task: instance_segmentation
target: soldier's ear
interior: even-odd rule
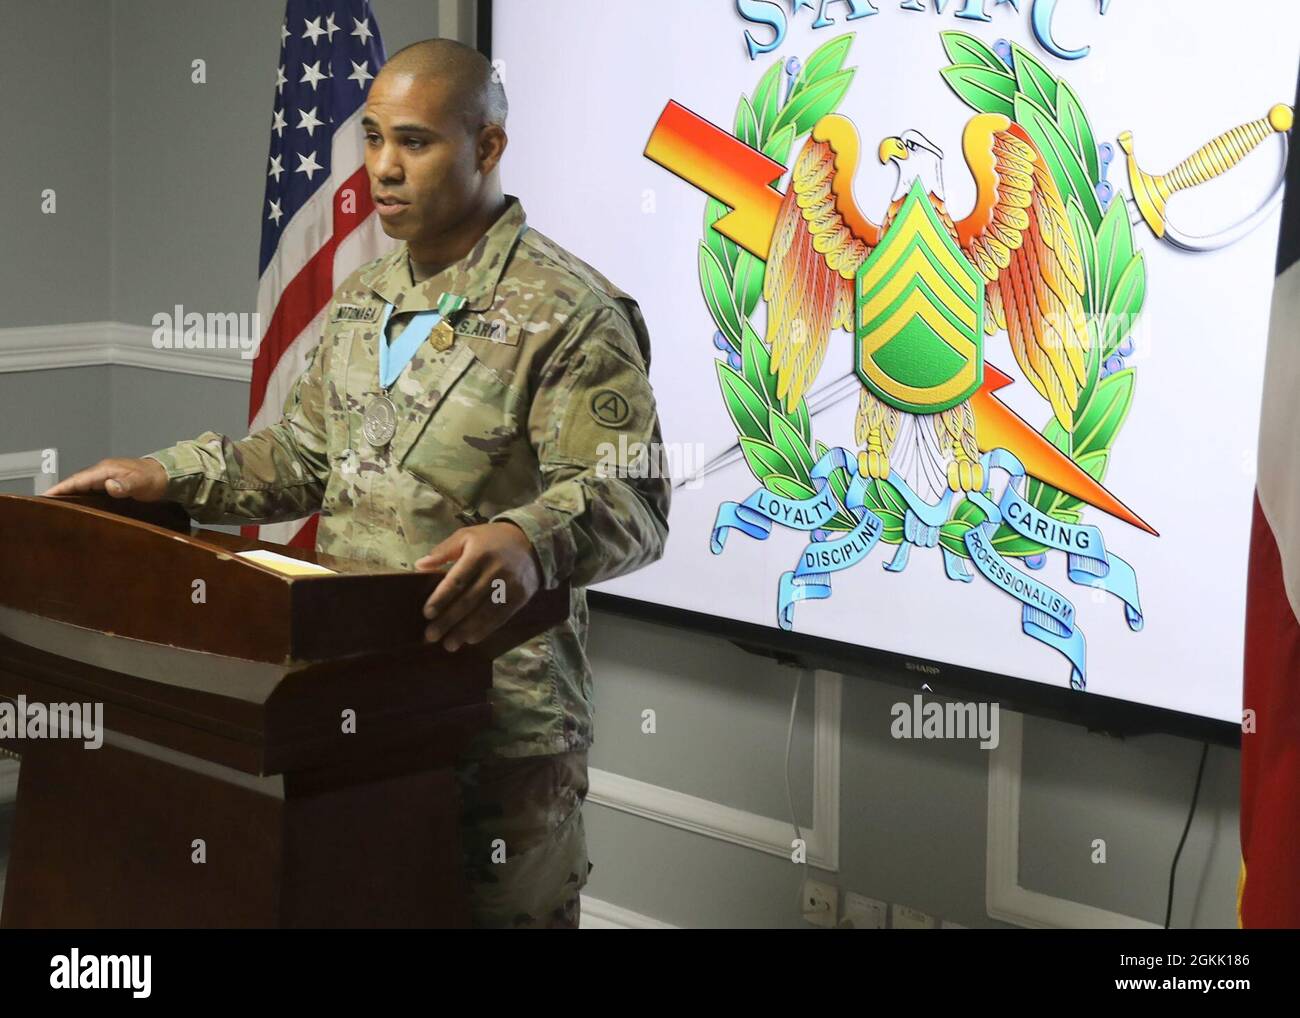
[[[486,124],[479,131],[477,142],[477,153],[480,172],[485,175],[491,173],[499,164],[508,143],[508,138],[503,128],[496,124]]]

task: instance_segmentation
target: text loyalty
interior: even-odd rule
[[[810,528],[818,526],[830,518],[835,513],[829,494],[824,492],[822,496],[811,508],[770,495],[760,489],[756,503],[757,508],[766,515],[785,525],[797,528]]]

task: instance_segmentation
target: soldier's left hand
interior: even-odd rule
[[[433,621],[426,627],[425,640],[430,643],[443,639],[448,652],[483,640],[516,613],[537,591],[541,583],[540,567],[531,543],[521,529],[509,522],[496,522],[461,528],[415,563],[417,570],[432,571],[452,565],[424,605],[424,615]]]

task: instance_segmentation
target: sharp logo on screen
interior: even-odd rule
[[[1101,527],[1083,518],[1093,510],[1157,538],[1157,529],[1103,484],[1110,463],[1127,453],[1120,438],[1135,397],[1137,328],[1150,284],[1138,230],[1189,253],[1225,247],[1249,233],[1278,205],[1282,178],[1250,216],[1210,237],[1185,232],[1168,215],[1177,193],[1223,174],[1270,138],[1290,131],[1293,111],[1283,104],[1214,138],[1165,175],[1152,175],[1138,165],[1130,131],[1116,136],[1125,157],[1129,196],[1108,179],[1115,147],[1100,140],[1074,87],[1018,44],[946,30],[938,38],[948,63],[936,69],[955,98],[973,111],[961,138],[961,155],[975,182],[974,207],[962,218],[946,204],[944,176],[959,171],[921,124],[888,136],[864,152],[856,122],[840,111],[860,68],[845,67],[856,33],[833,37],[806,58],[774,62],[739,102],[729,132],[671,99],[652,130],[643,154],[708,195],[697,259],[703,311],[711,317],[720,395],[737,431],[737,447],[702,467],[705,474],[741,457],[762,486],[742,502],[722,501],[711,534],[711,552],[720,555],[731,530],[764,541],[778,524],[810,535],[796,565],[776,578],[778,625],[790,631],[799,601],[830,598],[833,574],[866,560],[880,544],[895,546],[885,570],[903,573],[916,548],[951,581],[975,585],[976,574],[1019,603],[1020,631],[1064,655],[1070,687],[1084,689],[1087,675],[1086,644],[1072,599],[1036,574],[1053,552],[1063,554],[1067,582],[1090,587],[1094,602],[1115,599],[1131,632],[1144,626],[1137,571],[1107,548]],[[1014,379],[995,365],[1009,356],[1042,402],[1041,426],[1022,419],[997,394]],[[854,174],[892,171],[896,187],[878,222],[854,201]],[[811,419],[828,406],[857,395],[853,433],[815,440]],[[880,119],[893,80],[870,82],[870,118]],[[852,337],[851,365],[840,354],[823,373],[836,329]],[[763,336],[750,321],[761,299],[767,304]],[[791,169],[784,194],[774,187]]]

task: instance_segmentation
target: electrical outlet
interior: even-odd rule
[[[837,928],[843,929],[886,929],[888,907],[886,903],[863,895],[850,892],[845,894],[844,911]]]
[[[803,918],[810,924],[826,928],[835,928],[838,916],[838,888],[827,883],[810,879],[803,882],[802,909]]]
[[[896,904],[892,906],[892,929],[932,929],[937,928],[937,921],[934,917],[920,910]]]

